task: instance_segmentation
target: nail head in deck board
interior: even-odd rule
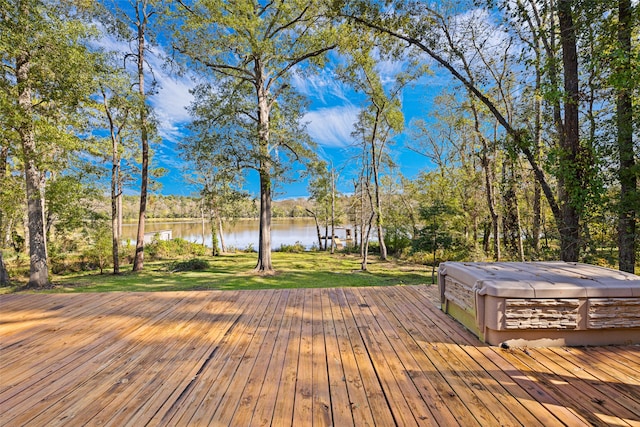
[[[0,296],[0,346],[17,341],[27,353],[11,347],[0,351],[0,381],[29,373],[29,381],[17,383],[0,393],[0,425],[12,425],[21,420],[32,425],[68,424],[80,420],[125,425],[185,425],[198,421],[216,424],[215,410],[224,408],[224,420],[251,420],[252,424],[294,425],[294,395],[308,391],[308,411],[296,411],[296,421],[309,424],[315,415],[320,425],[352,420],[353,425],[390,425],[401,421],[399,410],[410,411],[404,421],[427,426],[450,419],[455,405],[464,405],[471,416],[481,419],[487,411],[503,412],[493,397],[504,396],[504,405],[513,408],[514,421],[522,425],[565,423],[576,425],[591,423],[640,424],[640,347],[632,346],[569,349],[564,357],[561,348],[550,350],[504,350],[483,345],[437,308],[437,290],[426,285],[382,288],[169,293],[56,295],[52,304],[51,295]],[[47,315],[56,315],[56,330],[51,333]],[[447,400],[447,389],[466,397]],[[427,400],[432,396],[441,396],[439,404]],[[19,359],[5,360],[5,356],[21,354]],[[571,387],[556,382],[560,379],[569,380]],[[424,418],[427,407],[433,417]],[[431,386],[430,393],[419,388]],[[610,398],[619,402],[609,405]]]

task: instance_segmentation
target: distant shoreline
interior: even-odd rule
[[[169,223],[192,222],[201,222],[203,218],[190,218],[187,217],[183,218],[146,218],[146,223],[162,223],[166,222]],[[297,216],[295,217],[272,217],[272,220],[289,219],[314,219],[310,216]],[[137,224],[139,220],[135,219],[123,219],[123,225]],[[241,218],[236,218],[232,221],[255,220],[259,220],[259,217],[245,217]],[[205,222],[210,222],[210,218],[205,218]]]

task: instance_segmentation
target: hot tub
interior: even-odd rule
[[[441,299],[442,310],[456,319],[485,342],[492,345],[525,346],[566,346],[621,345],[640,344],[640,276],[586,264],[558,262],[506,262],[484,263],[445,262],[440,264],[438,280]]]

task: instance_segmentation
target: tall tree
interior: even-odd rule
[[[500,259],[500,232],[499,228],[500,208],[500,187],[496,185],[496,165],[501,163],[503,157],[495,139],[495,133],[490,137],[491,120],[480,118],[487,113],[472,101],[462,103],[454,91],[447,90],[436,98],[431,120],[427,122],[422,119],[412,121],[412,136],[416,141],[412,145],[414,151],[429,158],[437,167],[438,180],[430,180],[427,185],[436,187],[436,193],[440,199],[428,195],[426,202],[416,197],[424,207],[443,199],[441,182],[446,182],[447,191],[452,192],[445,197],[452,203],[459,203],[459,209],[465,217],[464,226],[464,234],[474,251],[477,250],[480,219],[489,216],[490,225],[486,226],[483,242],[485,255],[478,258],[483,259],[490,254],[490,237],[493,233],[493,258]],[[422,177],[414,185],[419,188]]]
[[[123,186],[122,159],[125,148],[124,141],[127,129],[129,125],[130,116],[135,104],[132,100],[127,86],[122,79],[110,79],[112,84],[108,87],[106,82],[101,83],[102,106],[103,114],[106,119],[109,136],[110,148],[108,157],[110,161],[111,176],[110,180],[112,244],[113,274],[120,274],[119,254],[122,223],[122,204]]]
[[[146,101],[148,94],[145,84],[145,70],[147,63],[147,40],[150,35],[149,31],[150,20],[156,12],[156,0],[136,0],[134,4],[134,17],[131,22],[136,31],[134,52],[131,56],[137,68],[137,84],[139,96],[139,121],[141,152],[140,204],[139,209],[135,254],[133,264],[133,271],[142,271],[144,264],[144,240],[148,190],[149,192],[150,134],[149,108]]]
[[[242,189],[244,180],[239,171],[224,161],[224,157],[215,148],[214,139],[207,138],[200,134],[194,138],[185,139],[179,146],[181,157],[187,162],[189,171],[186,179],[201,188],[201,210],[206,210],[210,223],[210,230],[212,234],[212,255],[219,255],[218,243],[222,252],[226,252],[223,229],[224,221],[234,221],[242,215],[241,205],[249,200],[251,196]],[[195,129],[199,129],[196,124]]]
[[[342,14],[354,22],[393,36],[426,53],[460,82],[492,113],[511,139],[513,144],[526,158],[541,187],[554,216],[561,241],[560,257],[566,261],[578,261],[580,244],[580,217],[584,194],[589,191],[588,174],[593,165],[589,161],[589,155],[581,148],[576,117],[578,94],[576,43],[576,29],[573,24],[574,11],[570,0],[559,0],[555,5],[555,11],[559,21],[560,43],[562,47],[564,84],[560,89],[564,95],[555,98],[563,101],[564,118],[561,128],[558,149],[559,166],[556,175],[558,182],[558,195],[554,193],[550,178],[536,157],[528,130],[518,122],[487,92],[486,85],[471,81],[465,74],[459,62],[466,53],[456,45],[440,43],[442,32],[451,25],[455,25],[459,17],[446,15],[433,7],[395,2],[396,9],[381,9],[371,1],[343,1]],[[488,74],[489,82],[493,78]]]
[[[618,0],[617,48],[615,54],[614,67],[612,81],[616,96],[616,121],[619,162],[618,177],[620,184],[620,201],[618,227],[619,270],[634,273],[636,258],[637,230],[637,218],[640,199],[638,188],[638,178],[640,174],[637,169],[633,138],[633,88],[637,86],[637,79],[633,79],[632,50],[632,37],[634,25],[638,27],[638,6],[632,6],[631,0]]]
[[[561,240],[561,253],[564,261],[578,261],[580,246],[580,202],[577,197],[583,184],[583,167],[587,165],[579,164],[585,160],[580,143],[579,108],[579,66],[577,50],[577,38],[572,0],[558,0],[557,7],[562,54],[564,97],[564,120],[560,145],[560,153],[561,171],[558,177],[558,197],[561,202],[562,219]]]
[[[150,59],[151,50],[155,42],[154,32],[150,31],[159,7],[159,0],[130,0],[125,8],[114,1],[109,7],[105,4],[110,0],[104,0],[105,7],[100,16],[110,36],[128,44],[129,48],[121,51],[111,52],[112,60],[109,66],[114,68],[113,72],[102,79],[103,101],[109,101],[103,107],[103,111],[111,110],[106,113],[112,147],[121,143],[123,126],[127,121],[138,133],[140,164],[140,198],[137,218],[138,222],[135,251],[133,261],[133,271],[141,271],[144,266],[144,238],[148,199],[152,184],[151,177],[163,174],[162,168],[151,169],[151,143],[156,129],[149,99],[156,91],[157,85]],[[121,170],[119,163],[121,155],[112,150],[112,171],[115,175],[111,185],[119,187],[118,176]],[[122,188],[112,188],[116,203],[115,210],[120,210]],[[112,221],[112,227],[121,228],[117,221]],[[121,234],[114,229],[114,246],[116,242],[115,234]],[[117,62],[123,64],[118,67]],[[148,79],[151,74],[150,85]]]
[[[245,157],[237,157],[239,151],[234,148],[228,151],[238,164],[255,169],[259,177],[260,187],[260,224],[257,271],[268,272],[273,270],[271,255],[271,204],[273,188],[273,178],[283,166],[282,156],[288,154],[290,160],[303,158],[306,149],[290,131],[300,129],[299,118],[302,111],[295,111],[287,103],[294,99],[290,82],[291,75],[304,67],[307,72],[314,64],[321,64],[327,52],[335,47],[338,32],[324,15],[326,11],[325,2],[296,0],[284,2],[226,1],[182,1],[173,6],[174,47],[181,55],[187,66],[202,72],[206,79],[213,81],[212,90],[202,95],[214,98],[225,88],[234,105],[226,105],[227,112],[237,116],[232,126],[245,128],[241,143],[249,146],[249,150],[240,150]],[[219,140],[223,144],[239,143],[235,140]],[[284,111],[294,116],[285,118]],[[211,115],[221,119],[221,113]],[[238,129],[228,129],[237,134]],[[250,123],[254,127],[248,132]]]
[[[371,177],[373,181],[373,207],[375,214],[376,228],[380,250],[380,255],[383,260],[387,260],[387,252],[384,236],[384,213],[382,207],[381,181],[384,165],[391,163],[388,153],[388,146],[392,141],[394,136],[401,132],[404,126],[404,117],[402,112],[401,97],[402,91],[409,83],[415,79],[415,74],[423,71],[410,60],[405,69],[393,75],[383,75],[376,65],[388,58],[380,57],[374,46],[373,39],[369,39],[366,35],[362,35],[359,46],[350,50],[351,63],[346,69],[344,73],[346,81],[352,84],[356,91],[362,93],[366,96],[365,105],[359,115],[354,136],[361,138],[363,150],[369,158],[367,163],[371,168]]]
[[[68,129],[73,125],[73,116],[92,90],[92,58],[84,42],[89,36],[88,28],[74,14],[80,9],[71,4],[34,0],[0,1],[0,49],[4,98],[11,101],[10,125],[21,149],[20,156],[23,164],[27,204],[29,237],[30,271],[28,287],[42,287],[48,284],[49,279],[46,238],[44,224],[43,194],[48,154],[57,151],[58,144],[69,141]]]
[[[313,201],[315,205],[314,211],[308,208],[306,210],[313,217],[315,222],[319,249],[323,249],[322,235],[320,227],[320,220],[324,220],[325,228],[324,250],[327,250],[327,236],[328,238],[327,225],[329,220],[330,204],[332,200],[332,182],[327,163],[323,161],[319,161],[311,163],[307,170],[309,178],[308,184],[309,200]]]

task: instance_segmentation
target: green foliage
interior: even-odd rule
[[[203,256],[207,251],[206,247],[201,244],[190,242],[184,239],[176,238],[177,239],[165,240],[154,239],[151,244],[145,245],[145,251],[149,256],[153,260],[170,259],[178,257],[193,256]]]
[[[412,237],[407,231],[402,228],[387,226],[385,234],[385,243],[389,252],[390,253],[396,255],[402,255],[404,251],[412,246]]]
[[[0,22],[0,53],[2,62],[5,66],[0,87],[7,102],[0,105],[11,110],[3,112],[16,121],[27,119],[16,110],[18,89],[9,73],[15,72],[8,65],[15,64],[18,56],[27,53],[30,65],[26,83],[32,90],[34,100],[32,120],[36,127],[40,149],[39,167],[51,166],[63,148],[68,149],[77,147],[78,140],[70,130],[80,128],[84,123],[80,108],[95,89],[95,67],[99,56],[88,48],[87,41],[95,36],[95,29],[84,22],[78,14],[82,10],[65,2],[46,2],[35,0],[13,2],[2,0],[0,8],[3,12],[3,18]],[[12,121],[11,126],[15,128],[17,123]]]
[[[304,252],[306,251],[306,247],[303,243],[298,241],[299,242],[297,242],[293,244],[281,244],[281,245],[277,250],[278,252],[293,253],[299,253]]]
[[[210,264],[208,260],[197,258],[184,261],[176,261],[170,264],[168,268],[171,272],[196,271],[201,271],[206,270],[210,268]]]
[[[451,226],[453,218],[459,213],[449,205],[443,202],[439,202],[432,205],[420,207],[420,215],[427,225],[421,229],[413,242],[413,250],[418,252],[421,251],[433,252],[438,249],[447,248],[451,250],[459,250],[465,246],[465,242],[459,237],[459,233]]]
[[[1,239],[0,247],[4,246],[4,236],[10,235],[16,232],[14,228],[16,224],[20,222],[23,214],[23,204],[15,202],[24,198],[24,183],[19,176],[13,174],[8,176],[0,178],[0,233]]]
[[[86,264],[86,269],[92,269],[99,268],[101,274],[112,263],[112,242],[111,231],[107,221],[99,220],[89,230],[88,235],[89,243],[88,248],[83,251],[82,256]]]
[[[463,17],[446,2],[425,7],[421,2],[342,1],[326,3],[301,0],[262,2],[219,0],[169,2],[161,15],[160,2],[149,0],[146,13],[164,17],[163,30],[174,35],[172,43],[183,66],[204,78],[194,92],[192,135],[180,145],[197,174],[191,178],[202,187],[205,214],[213,218],[256,217],[258,204],[242,191],[244,167],[277,178],[265,188],[276,190],[295,176],[294,162],[312,160],[314,149],[301,120],[310,100],[296,92],[295,80],[324,67],[329,49],[340,48],[339,64],[327,69],[368,99],[360,115],[359,135],[377,157],[366,161],[380,164],[380,185],[386,245],[398,255],[411,247],[415,257],[462,259],[486,256],[478,245],[489,218],[483,169],[491,170],[498,216],[506,214],[506,200],[520,203],[521,224],[515,234],[526,236],[526,255],[537,258],[556,258],[563,226],[549,206],[559,200],[561,207],[575,209],[579,216],[581,261],[616,264],[618,216],[623,209],[638,218],[640,199],[634,179],[640,177],[637,141],[640,99],[639,5],[634,1],[629,12],[632,46],[620,46],[618,2],[572,2],[580,67],[580,147],[576,153],[561,148],[562,111],[567,105],[557,40],[548,39],[557,32],[557,9],[542,7],[538,21],[527,14],[534,10],[506,0],[481,3]],[[138,159],[132,126],[143,100],[131,84],[131,70],[118,73],[125,51],[106,56],[89,42],[97,34],[92,23],[98,12],[89,1],[0,0],[0,59],[4,70],[0,76],[0,144],[3,170],[0,179],[0,235],[3,245],[13,244],[21,263],[29,230],[23,230],[25,187],[22,168],[31,160],[44,187],[49,263],[55,272],[107,266],[106,233],[102,225],[94,227],[97,214],[110,211],[99,198],[103,190],[87,184],[87,170],[98,170],[98,158],[109,164],[111,153],[105,131],[125,128],[118,151],[125,165],[125,178],[138,172],[125,164]],[[437,111],[430,120],[416,121],[416,148],[438,167],[414,179],[412,190],[387,188],[383,178],[396,158],[387,145],[404,130],[401,100],[408,82],[428,74],[423,58],[414,54],[428,50],[441,56],[470,83],[464,90],[451,85],[437,100]],[[200,198],[149,195],[147,217],[200,217]],[[550,186],[548,203],[542,203],[542,248],[533,250],[534,184],[525,150],[537,150],[532,157],[541,164],[543,177]],[[326,220],[330,216],[331,184],[326,162],[308,163],[309,191],[318,217]],[[152,257],[194,256],[207,250],[186,242],[154,242],[146,248]],[[107,30],[122,41],[132,36],[128,12],[115,7]],[[18,108],[17,61],[29,60],[28,74],[21,85],[30,89],[30,109]],[[511,194],[500,188],[498,175],[507,168],[506,158],[522,171]],[[358,18],[423,42],[422,51],[409,39],[400,43],[386,33],[354,25]],[[625,127],[617,124],[616,97],[628,92],[633,100]],[[297,203],[272,207],[271,216],[302,216],[312,204]],[[496,127],[492,105],[523,138],[508,137]],[[117,126],[109,128],[96,114],[101,101],[108,101]],[[32,154],[21,150],[20,128],[32,129],[36,144]],[[136,217],[139,199],[125,196],[125,217]],[[468,87],[473,86],[491,105],[470,103]],[[616,141],[620,130],[634,134],[626,145]],[[360,165],[350,159],[343,172],[348,178]],[[356,17],[349,22],[332,20],[338,13]],[[284,253],[299,251],[301,244],[280,247]],[[422,204],[422,218],[414,218],[412,209]],[[440,201],[446,201],[447,211],[434,212]],[[536,123],[536,103],[540,103],[541,123]],[[112,166],[91,177],[97,182]],[[473,129],[472,104],[479,124]],[[480,136],[492,141],[481,149]],[[159,168],[151,172],[156,178],[166,171]],[[88,228],[84,241],[79,232]],[[470,31],[459,31],[464,23]],[[564,201],[557,194],[569,194]],[[540,137],[534,141],[536,126]]]
[[[311,144],[299,122],[304,102],[292,89],[290,82],[292,66],[301,63],[321,65],[325,51],[331,48],[337,31],[318,18],[322,13],[322,3],[310,3],[297,0],[255,6],[248,2],[218,1],[193,3],[189,9],[176,5],[169,11],[174,15],[170,25],[177,25],[175,43],[186,65],[210,78],[216,76],[217,85],[203,84],[194,90],[195,101],[191,109],[194,119],[194,141],[217,159],[217,164],[242,168],[268,167],[269,173],[277,175],[294,160],[306,158],[310,153],[307,147]],[[275,147],[281,148],[279,154],[275,157]]]
[[[90,208],[92,199],[98,198],[97,189],[90,184],[84,183],[77,176],[69,175],[64,175],[47,181],[45,193],[46,201],[46,210],[47,228],[55,224],[57,230],[65,233],[69,233],[82,227],[84,221],[92,216]]]

